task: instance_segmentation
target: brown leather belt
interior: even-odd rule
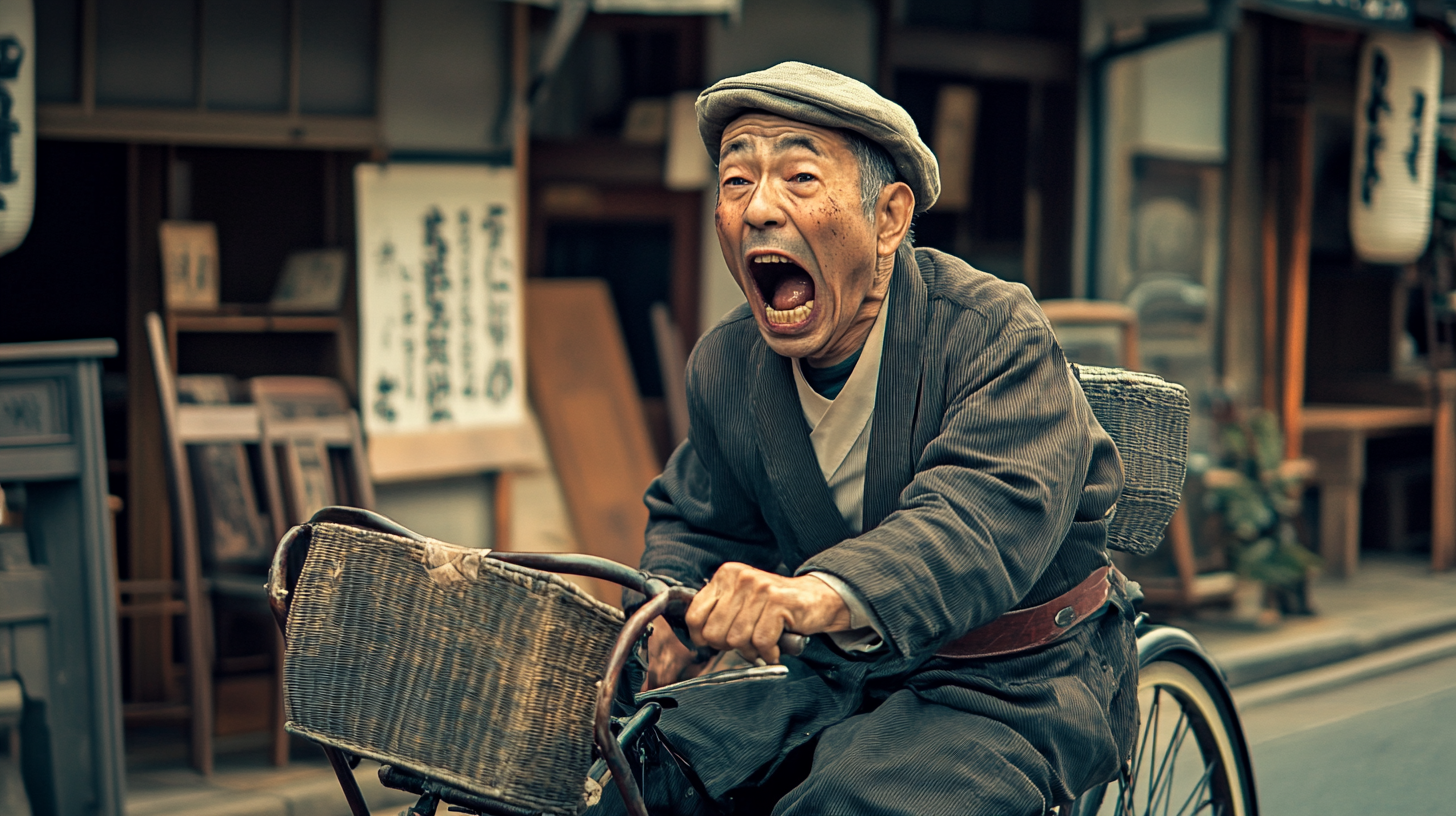
[[[936,652],[936,656],[952,658],[985,658],[1017,653],[1053,643],[1069,634],[1077,625],[1101,609],[1108,601],[1115,581],[1120,583],[1123,577],[1110,566],[1097,569],[1073,589],[1044,604],[1005,613],[994,621],[974,629]]]

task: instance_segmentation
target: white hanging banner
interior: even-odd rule
[[[33,214],[35,190],[34,17],[31,0],[0,0],[0,255],[6,254],[20,245],[29,231]]]
[[[1435,168],[1437,126],[1442,75],[1442,55],[1437,38],[1426,31],[1407,33],[1371,33],[1366,39],[1360,59],[1354,133],[1350,221],[1352,239],[1357,255],[1367,262],[1387,264],[1413,263],[1424,251],[1430,236]]]
[[[380,436],[525,423],[521,282],[516,236],[517,177],[514,169],[472,165],[394,165],[362,164],[356,168],[360,329],[360,399],[365,428],[373,440]]]

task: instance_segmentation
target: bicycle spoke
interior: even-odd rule
[[[1213,773],[1218,765],[1216,761],[1206,766],[1204,773],[1199,782],[1191,792],[1175,816],[1182,816],[1198,795],[1210,786]],[[1204,808],[1204,804],[1213,804],[1211,800],[1206,803],[1199,804],[1192,813],[1196,813]]]
[[[1155,687],[1146,727],[1138,750],[1134,756],[1133,767],[1126,783],[1119,792],[1119,812],[1125,814],[1130,814],[1134,812],[1134,800],[1139,775],[1141,770],[1142,760],[1146,755],[1148,738],[1155,731],[1160,711],[1162,689]]]
[[[1184,739],[1191,728],[1186,712],[1180,710],[1179,719],[1175,725],[1173,735],[1169,737],[1169,743],[1167,753],[1163,755],[1157,773],[1149,787],[1149,805],[1147,811],[1150,815],[1155,812],[1157,804],[1162,801],[1165,795],[1171,796],[1173,769],[1169,765],[1177,753]],[[1156,791],[1158,799],[1154,800],[1153,796]]]
[[[1245,750],[1230,731],[1229,719],[1219,705],[1217,684],[1211,683],[1196,666],[1184,666],[1180,660],[1157,660],[1144,663],[1139,693],[1144,719],[1132,759],[1116,781],[1118,788],[1115,795],[1109,782],[1096,796],[1098,814],[1111,813],[1115,816],[1237,816],[1239,801],[1249,801],[1239,768],[1229,768],[1230,758],[1220,749],[1226,739],[1233,741],[1234,762]],[[1163,723],[1163,704],[1166,699],[1177,709],[1168,713],[1169,723]],[[1077,807],[1079,816],[1091,814],[1091,805]]]

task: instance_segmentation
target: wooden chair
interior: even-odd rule
[[[204,774],[212,773],[217,698],[214,673],[224,668],[251,672],[264,667],[272,674],[271,759],[277,766],[288,762],[288,737],[283,728],[282,687],[282,639],[272,625],[261,579],[266,566],[271,529],[264,528],[256,504],[249,447],[264,461],[264,436],[258,407],[246,404],[180,404],[162,319],[153,312],[145,320],[161,410],[162,439],[166,449],[168,493],[171,507],[173,548],[181,580],[118,581],[119,613],[124,617],[159,615],[185,620],[188,691],[186,704],[131,706],[128,720],[183,719],[190,721],[191,765]],[[252,612],[269,633],[269,653],[219,661],[215,636],[215,605],[220,601]],[[197,467],[210,468],[219,464],[210,457],[222,452],[225,467],[236,467],[236,481],[223,487],[237,491],[232,496],[198,495]],[[246,547],[222,548],[217,532],[219,520],[237,529],[255,526],[262,545],[255,554]],[[278,492],[265,472],[268,515],[275,519],[281,515]]]
[[[368,509],[374,508],[374,495],[360,423],[340,382],[331,378],[268,376],[251,378],[248,389],[261,417],[262,442],[269,465],[266,469],[270,489],[278,499],[275,505],[283,510],[273,515],[274,539],[280,539],[289,527],[303,522],[324,506],[345,505]]]
[[[1171,579],[1138,576],[1148,603],[1191,609],[1207,603],[1224,601],[1232,597],[1236,585],[1234,573],[1223,571],[1202,574],[1198,572],[1190,525],[1185,505],[1180,504],[1168,527],[1167,536],[1176,576]],[[1120,302],[1077,299],[1048,299],[1040,302],[1040,306],[1053,327],[1080,326],[1111,326],[1119,330],[1121,343],[1119,366],[1134,371],[1140,368],[1137,312]]]

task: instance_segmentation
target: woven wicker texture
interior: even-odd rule
[[[350,752],[419,772],[454,786],[516,806],[552,813],[574,814],[580,811],[591,752],[596,685],[624,621],[621,612],[594,600],[560,577],[483,558],[483,551],[434,542],[425,543],[337,524],[314,524],[310,549],[290,606],[284,680],[288,730]]]
[[[1072,365],[1096,417],[1115,442],[1124,466],[1125,484],[1109,526],[1108,547],[1142,556],[1156,550],[1180,501],[1186,473],[1188,422],[1192,405],[1184,388],[1154,375],[1107,368]]]

